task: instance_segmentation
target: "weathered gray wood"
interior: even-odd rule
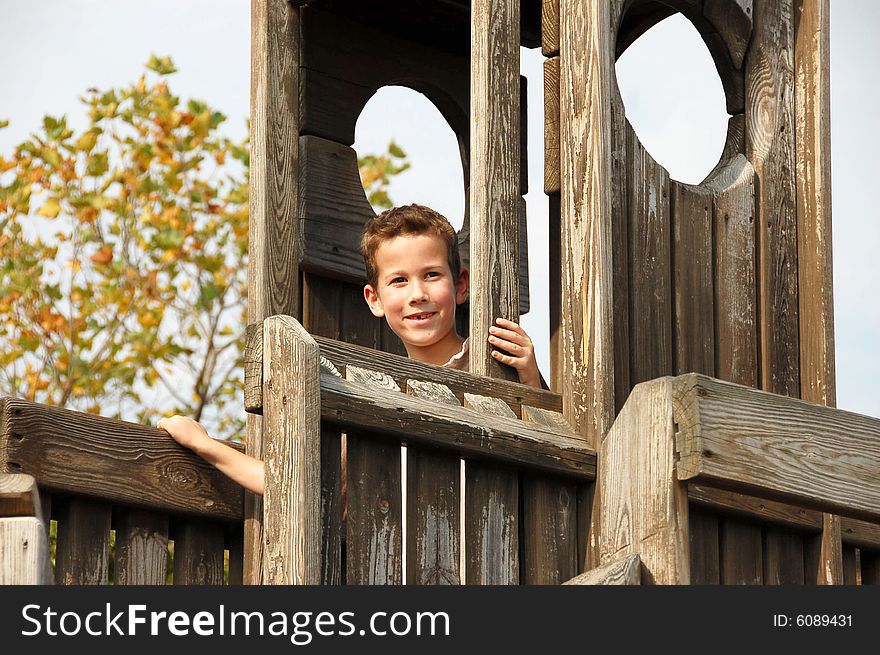
[[[520,552],[519,482],[516,470],[489,462],[469,460],[465,463],[466,487],[465,532],[466,578],[467,584],[493,584],[502,585],[519,584],[521,572]],[[488,417],[496,416],[502,419],[510,419],[515,417],[513,410],[500,399],[465,393],[463,398],[464,406]]]
[[[810,584],[830,585],[835,584],[844,584],[843,559],[843,546],[841,530],[842,518],[825,512],[822,516],[822,532],[817,536],[810,539],[805,546],[805,583]]]
[[[796,0],[795,5],[796,29],[794,50],[795,82],[796,188],[797,196],[798,274],[800,315],[809,319],[800,322],[800,345],[801,397],[808,401],[836,406],[832,262],[830,127],[830,0]]]
[[[519,287],[517,274],[519,270],[519,223],[518,219],[520,151],[519,130],[520,105],[519,82],[519,2],[515,0],[473,0],[472,5],[471,40],[470,161],[470,270],[471,282],[470,305],[470,371],[475,373],[516,380],[516,370],[503,365],[491,356],[492,347],[486,339],[489,328],[499,316],[519,323]]]
[[[521,405],[522,419],[527,422],[536,424],[559,431],[561,433],[568,433],[575,437],[574,430],[562,414],[558,412],[533,407],[526,405]]]
[[[693,506],[715,509],[726,513],[730,513],[759,522],[815,532],[822,531],[822,512],[793,505],[721,489],[695,484],[688,484],[688,498]]]
[[[605,563],[633,554],[639,554],[643,565],[642,582],[646,584],[689,584],[691,580],[688,535],[687,487],[676,479],[674,438],[672,378],[661,378],[636,386],[602,443],[600,455],[603,465],[599,470],[598,487],[602,489],[601,537],[600,544],[601,562]]]
[[[763,551],[760,526],[751,523],[732,519],[721,522],[720,529],[721,553],[720,557],[721,569],[721,583],[725,585],[763,585]]]
[[[0,517],[0,585],[41,585],[54,583],[46,531],[43,522],[34,516],[19,516]]]
[[[344,511],[342,490],[343,470],[342,444],[340,431],[330,424],[321,424],[321,513],[322,525],[321,538],[322,570],[321,585],[339,585],[343,583],[342,542],[344,531],[342,516]]]
[[[715,179],[719,172],[730,164],[731,160],[735,159],[738,154],[743,154],[745,150],[745,117],[743,113],[739,113],[729,117],[726,139],[724,146],[718,162],[714,168],[709,172],[701,184],[705,185],[712,180]]]
[[[288,316],[276,316],[264,320],[264,447],[265,459],[264,526],[264,584],[319,584],[321,579],[320,446],[320,389],[318,347],[312,338],[296,320]]]
[[[763,584],[768,585],[804,585],[805,563],[804,534],[793,531],[768,526],[764,531]]]
[[[523,511],[521,519],[523,527],[524,558],[521,564],[523,584],[560,584],[578,573],[577,543],[577,496],[575,483],[569,481],[554,479],[548,476],[527,474],[522,481]]]
[[[578,432],[595,448],[611,426],[614,415],[614,365],[613,354],[610,168],[611,135],[609,82],[612,76],[612,52],[608,3],[602,0],[576,0],[567,4],[560,18],[560,79],[561,213],[561,291],[562,373],[565,415]]]
[[[592,509],[595,493],[595,484],[582,484],[577,485],[577,572],[585,572],[588,568],[587,555],[592,547],[590,541],[592,526]],[[596,540],[599,535],[595,534]]]
[[[759,261],[760,345],[761,389],[794,397],[800,394],[799,364],[798,252],[796,198],[796,178],[793,53],[794,46],[792,2],[758,2],[754,8],[754,26],[753,41],[746,57],[745,72],[749,85],[746,107],[746,155],[755,169],[759,199],[757,205]]]
[[[31,516],[43,520],[39,489],[33,476],[25,474],[7,473],[0,473],[0,518],[10,517]]]
[[[55,576],[56,583],[68,585],[100,585],[108,583],[109,552],[109,542],[111,522],[111,506],[105,503],[81,497],[71,497],[62,507],[58,517]]]
[[[845,517],[840,518],[842,539],[844,543],[851,544],[863,549],[876,550],[880,550],[880,524],[862,521]]]
[[[692,505],[689,511],[689,537],[691,584],[698,585],[716,585],[720,583],[720,552],[719,521],[716,514],[700,510]],[[689,501],[691,499],[689,488]]]
[[[676,446],[680,453],[677,472],[679,478],[799,503],[805,506],[872,520],[880,519],[880,481],[876,474],[880,464],[880,420],[772,394],[696,375],[684,375],[675,380],[676,417],[681,432]]]
[[[629,224],[628,228],[630,279],[630,351],[631,385],[673,373],[673,315],[671,282],[672,278],[670,209],[669,202],[669,175],[647,152],[639,142],[634,132],[628,131],[630,171],[629,190]]]
[[[155,509],[160,511],[207,515],[222,520],[241,520],[241,488],[203,460],[174,442],[165,431],[151,427],[34,403],[15,398],[2,398],[4,420],[0,428],[0,470],[8,470],[12,467],[39,480],[44,489],[61,493],[83,494],[115,503]]]
[[[168,515],[133,509],[127,509],[117,513],[115,520],[116,530],[114,580],[116,585],[164,585],[166,581],[168,558]]]
[[[174,544],[173,571],[173,585],[222,585],[224,581],[224,541],[223,528],[219,524],[196,520],[188,520],[176,524],[173,530]]]
[[[559,130],[560,58],[556,56],[544,61],[543,66],[544,96],[544,193],[549,195],[559,193],[561,187],[560,178],[560,153]],[[545,8],[548,3],[544,2]]]
[[[407,455],[407,584],[462,584],[461,560],[461,461],[459,457],[409,446]],[[459,401],[448,387],[424,381],[406,380],[406,393],[431,402],[458,406]]]
[[[713,249],[713,193],[704,187],[671,182],[671,218],[673,227],[674,251],[673,273],[674,277],[674,302],[675,372],[679,374],[687,372],[697,372],[712,376],[715,372]]]
[[[581,574],[563,583],[565,585],[639,585],[641,581],[641,561],[638,553],[611,562]]]
[[[263,497],[244,491],[243,507],[244,525],[243,546],[243,569],[242,576],[243,584],[262,584],[263,578]],[[262,458],[262,416],[248,414],[246,426],[247,432],[247,453],[255,457]]]
[[[625,109],[618,90],[615,86],[612,96],[610,117],[612,122],[611,147],[611,193],[613,308],[613,342],[615,414],[620,411],[632,387],[630,376],[630,318],[629,307],[630,299],[629,248],[629,194],[628,139],[633,130],[625,118]]]
[[[560,13],[560,0],[542,0],[541,5],[541,48],[542,54],[546,57],[552,57],[559,54],[559,35]]]
[[[350,381],[390,391],[400,392],[401,388],[392,377],[379,371],[371,370],[353,365],[347,365],[345,368],[345,378]]]
[[[745,54],[750,40],[752,28],[752,10],[753,0],[703,0],[703,14],[712,25],[723,35],[734,66],[737,70],[742,67]]]

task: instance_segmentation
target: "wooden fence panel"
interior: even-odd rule
[[[141,510],[139,509],[118,509],[116,519],[115,565],[114,572],[116,585],[164,585],[166,581],[168,562],[168,535],[169,523],[167,515]]]
[[[55,576],[57,584],[99,585],[108,583],[109,561],[109,543],[111,524],[111,506],[106,503],[82,497],[71,497],[64,503],[58,516],[56,562]]]
[[[173,571],[173,584],[178,585],[222,585],[224,581],[224,533],[221,525],[193,519],[175,521],[173,528],[174,546]]]

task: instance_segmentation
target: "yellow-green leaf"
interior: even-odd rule
[[[49,199],[37,212],[38,215],[53,219],[57,217],[61,209],[60,204],[54,199]]]

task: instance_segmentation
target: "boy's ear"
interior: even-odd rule
[[[460,269],[459,277],[456,283],[456,304],[462,304],[469,298],[469,271],[465,268]]]
[[[375,317],[380,318],[384,317],[385,314],[383,305],[378,294],[370,283],[364,286],[364,298],[368,305],[370,310]]]

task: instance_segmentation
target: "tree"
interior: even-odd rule
[[[227,118],[200,100],[182,101],[170,91],[166,78],[176,70],[171,59],[152,56],[137,84],[103,92],[91,88],[82,99],[88,109],[89,126],[76,134],[64,118],[45,116],[42,129],[17,147],[9,158],[0,156],[0,383],[3,392],[39,402],[144,422],[154,422],[162,413],[181,413],[208,422],[217,437],[242,433],[241,372],[246,299],[249,144],[226,139],[218,130]],[[388,155],[368,156],[359,163],[365,184],[381,203],[386,202],[389,178],[406,169],[405,154],[392,143]]]

